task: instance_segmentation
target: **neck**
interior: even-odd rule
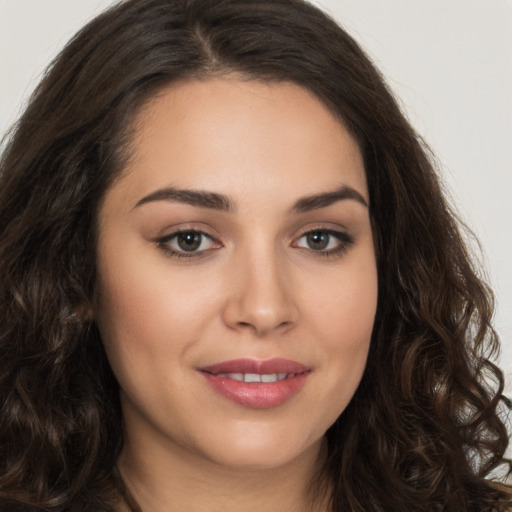
[[[316,500],[313,504],[311,484],[325,456],[325,443],[320,441],[298,457],[284,465],[269,468],[225,467],[187,452],[183,453],[179,447],[174,446],[167,450],[148,450],[148,445],[142,451],[127,440],[122,454],[119,460],[119,468],[127,488],[143,512],[168,512],[186,510],[197,512],[227,512],[243,510],[247,512],[260,512],[264,510],[279,510],[285,512],[323,512],[327,510],[326,500]]]

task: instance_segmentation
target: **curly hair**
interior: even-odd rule
[[[328,455],[321,477],[332,483],[331,511],[458,511],[505,510],[512,505],[510,486],[491,477],[503,461],[508,439],[501,401],[503,374],[491,361],[500,345],[491,324],[493,295],[484,283],[465,245],[467,231],[447,203],[428,149],[408,123],[377,70],[353,39],[325,14],[302,0],[127,0],[102,13],[78,33],[52,64],[6,143],[0,165],[0,447],[0,509],[12,511],[113,511],[121,494],[136,511],[115,465],[124,442],[118,386],[107,361],[98,328],[85,312],[94,294],[96,275],[97,214],[103,195],[122,171],[130,154],[132,120],[143,104],[174,81],[186,78],[201,79],[233,72],[252,80],[293,82],[311,91],[345,124],[356,139],[363,155],[371,203],[370,212],[377,254],[379,287],[378,307],[366,371],[352,402],[327,432]]]

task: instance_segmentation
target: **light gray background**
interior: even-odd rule
[[[331,12],[363,46],[376,62],[401,100],[403,107],[413,124],[434,150],[443,166],[443,176],[463,217],[477,234],[484,248],[484,261],[497,298],[496,326],[503,342],[501,364],[507,375],[507,392],[512,393],[512,93],[512,0],[320,0],[315,2]],[[110,0],[0,0],[0,134],[5,133],[18,114],[45,67],[72,35],[89,19],[114,2]]]

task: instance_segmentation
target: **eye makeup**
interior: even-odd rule
[[[353,236],[344,231],[335,230],[331,228],[317,228],[311,230],[305,231],[297,240],[292,243],[292,247],[308,250],[315,256],[326,257],[330,257],[339,256],[346,252],[354,244],[355,240]]]
[[[212,251],[222,248],[223,244],[211,235],[202,230],[190,228],[182,228],[155,240],[159,249],[163,251],[167,256],[178,258],[196,258],[203,257]],[[318,227],[301,232],[299,237],[294,239],[289,246],[309,252],[312,256],[329,257],[342,256],[355,242],[354,237],[345,231],[337,230],[330,228]]]
[[[178,258],[189,258],[205,256],[210,251],[221,248],[222,244],[215,239],[210,235],[202,230],[186,228],[187,229],[180,229],[156,240],[158,246],[167,256]]]

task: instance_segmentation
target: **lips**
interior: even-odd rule
[[[304,385],[311,372],[310,368],[300,363],[286,359],[277,358],[263,361],[250,359],[240,359],[222,362],[217,364],[199,368],[200,372],[212,389],[224,397],[241,405],[253,408],[267,408],[276,407],[286,402],[299,392]]]

